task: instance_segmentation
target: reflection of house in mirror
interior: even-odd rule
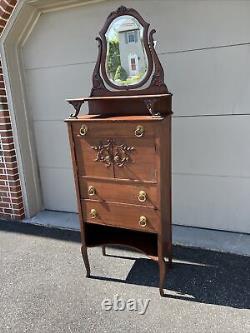
[[[121,65],[125,70],[128,76],[135,76],[140,74],[142,77],[145,72],[146,68],[144,50],[141,40],[140,35],[140,30],[138,26],[133,21],[127,20],[121,25],[120,25],[118,30],[119,36],[119,41],[120,57]]]

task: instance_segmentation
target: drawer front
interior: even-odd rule
[[[152,208],[121,204],[113,203],[109,203],[100,202],[92,200],[82,200],[82,204],[83,216],[85,222],[107,225],[115,226],[124,228],[157,233],[160,228],[160,215],[159,211]]]
[[[108,202],[113,202],[133,204],[138,205],[147,206],[155,208],[159,208],[159,196],[157,184],[149,184],[133,182],[117,180],[117,181],[98,180],[84,179],[83,176],[80,180],[80,191],[82,199],[91,199]]]
[[[73,123],[73,135],[78,137],[81,133],[85,137],[98,137],[102,138],[117,137],[127,137],[139,139],[156,137],[155,136],[157,133],[158,124],[149,123],[141,122],[123,122],[101,121],[95,120],[97,121],[93,121],[77,122]],[[143,130],[143,133],[139,130]]]

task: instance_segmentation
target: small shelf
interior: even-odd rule
[[[96,224],[86,223],[85,224],[86,245],[89,247],[104,245],[121,245],[137,249],[138,250],[148,256],[152,259],[156,260],[158,259],[157,250],[157,234],[143,232],[113,227],[100,225]]]
[[[99,96],[87,97],[83,97],[72,99],[66,99],[67,102],[82,102],[82,103],[86,101],[106,101],[115,100],[134,99],[154,99],[166,97],[171,96],[173,95],[170,93],[166,93],[164,94],[157,94],[139,95],[135,95],[111,96]]]

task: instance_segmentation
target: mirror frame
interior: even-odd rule
[[[103,50],[101,60],[101,72],[103,78],[109,86],[117,90],[122,90],[135,89],[140,87],[144,85],[148,80],[152,74],[153,66],[152,54],[151,54],[148,42],[148,35],[149,23],[146,22],[137,11],[133,9],[129,9],[123,6],[120,6],[117,11],[113,11],[108,17],[103,28],[99,33],[101,37],[103,44]],[[106,69],[106,61],[108,48],[107,47],[107,39],[105,35],[112,23],[115,19],[125,15],[134,17],[139,23],[143,29],[143,38],[142,43],[145,49],[145,55],[147,58],[148,65],[147,72],[143,79],[139,82],[135,84],[127,85],[117,85],[109,79]]]
[[[97,38],[96,39],[98,43],[98,55],[92,78],[92,83],[93,85],[90,96],[106,96],[124,95],[134,95],[135,93],[139,95],[145,94],[164,93],[168,93],[168,89],[164,82],[164,72],[154,47],[154,42],[153,35],[156,31],[154,29],[149,32],[149,25],[136,10],[132,8],[128,8],[124,6],[120,6],[116,11],[112,11],[107,18],[105,23]],[[140,23],[144,30],[143,33],[143,43],[145,48],[145,52],[148,62],[148,68],[147,73],[141,81],[135,84],[127,85],[117,85],[110,80],[107,74],[106,69],[107,43],[105,34],[112,23],[115,19],[124,15],[128,15],[133,17]],[[143,87],[148,81],[149,83],[147,86]],[[108,89],[113,87],[113,90]]]

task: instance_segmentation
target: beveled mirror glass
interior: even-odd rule
[[[148,70],[148,62],[143,41],[144,28],[135,17],[128,15],[122,15],[112,21],[105,34],[107,46],[107,50],[105,63],[105,67],[108,79],[114,84],[118,86],[127,86],[139,84],[146,77]]]

